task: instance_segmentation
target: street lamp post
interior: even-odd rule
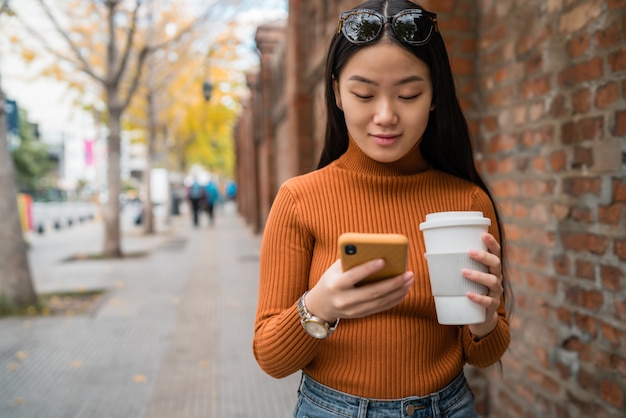
[[[206,102],[210,101],[213,89],[213,85],[212,83],[208,81],[204,81],[202,85],[203,94]]]

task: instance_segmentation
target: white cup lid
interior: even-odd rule
[[[442,227],[462,225],[491,225],[491,219],[483,217],[483,213],[480,211],[450,211],[448,212],[440,212],[428,214],[427,213],[425,222],[420,223],[420,230]]]

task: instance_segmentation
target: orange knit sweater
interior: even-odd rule
[[[302,369],[319,383],[356,396],[378,399],[395,399],[410,396],[422,396],[443,388],[459,374],[466,362],[479,367],[486,367],[498,361],[508,347],[510,336],[503,303],[499,311],[499,322],[495,330],[478,341],[474,340],[466,326],[445,326],[438,324],[424,254],[425,248],[419,225],[428,213],[457,210],[479,210],[492,219],[491,233],[499,240],[493,205],[485,193],[473,184],[436,170],[415,173],[398,163],[380,163],[370,159],[353,142],[342,157],[325,168],[289,180],[282,185],[273,204],[264,233],[261,252],[259,300],[253,345],[254,354],[261,368],[278,379]],[[334,334],[323,340],[312,338],[301,326],[296,301],[308,289],[313,287],[328,267],[338,258],[337,239],[342,232],[400,233],[408,236],[410,244],[408,267],[415,275],[414,287],[401,304],[387,311],[364,318],[342,320]]]

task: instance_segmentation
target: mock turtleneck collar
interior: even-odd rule
[[[371,158],[364,153],[350,135],[349,140],[348,150],[336,161],[341,165],[350,170],[360,173],[381,176],[404,176],[417,174],[431,169],[430,165],[422,159],[418,144],[399,160],[389,163],[385,163],[377,161]]]

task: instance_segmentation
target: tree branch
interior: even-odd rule
[[[141,0],[136,0],[135,8],[132,13],[131,26],[127,34],[125,47],[123,55],[120,64],[119,68],[115,72],[112,81],[115,85],[118,85],[127,67],[129,58],[131,54],[134,37],[136,32],[137,24],[138,12],[141,5]]]
[[[93,78],[100,82],[105,82],[101,77],[97,76],[87,61],[82,55],[79,49],[69,36],[63,29],[56,18],[52,13],[50,9],[44,0],[37,0],[52,23],[56,30],[59,34],[66,42],[82,66],[82,70]],[[40,39],[44,39],[43,38],[39,36]]]

